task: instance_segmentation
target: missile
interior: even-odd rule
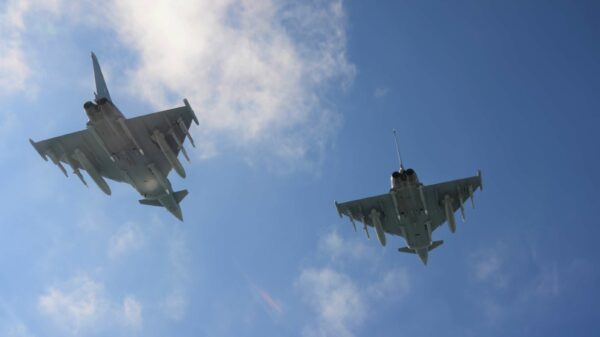
[[[449,195],[445,195],[444,200],[444,205],[446,216],[450,229],[451,233],[455,233],[456,229],[456,224],[454,216],[454,213],[452,209],[452,201]]]
[[[148,168],[159,183],[165,190],[168,195],[171,191],[171,187],[169,182],[166,178],[156,167],[154,163],[150,163],[147,167]]]
[[[184,149],[183,145],[180,140],[172,128],[169,131],[169,135],[171,135],[171,136],[176,143],[178,147],[179,150],[181,150],[184,156],[189,163],[190,161],[190,159],[185,148]]]
[[[464,203],[460,186],[457,186],[457,190],[459,201],[461,213],[461,218],[464,224],[465,220],[466,221],[464,208],[463,203]]]
[[[427,205],[425,199],[423,188],[423,185],[419,185],[418,189],[419,189],[420,198],[421,200],[425,215],[428,215],[428,210]]]
[[[187,176],[184,169],[177,157],[173,152],[171,148],[165,139],[164,134],[155,129],[152,135],[152,139],[158,143],[159,147],[166,158],[173,167],[180,177],[184,178]]]
[[[469,195],[471,200],[472,208],[474,209],[475,207],[473,191],[473,186],[471,185],[469,185]]]
[[[111,191],[109,186],[86,156],[80,149],[76,149],[74,153],[76,159],[92,178],[97,185],[105,194],[110,195]]]
[[[72,169],[74,174],[76,174],[83,184],[87,187],[88,185],[80,171],[79,168],[69,155],[65,155],[66,159]]]
[[[192,118],[197,126],[198,124],[199,126],[199,122],[193,110],[190,105],[188,100],[186,99],[188,98],[184,98],[183,102],[188,109],[192,116]]]
[[[380,212],[373,208],[370,213],[370,217],[375,227],[377,236],[381,245],[384,246],[386,245],[386,239],[384,230],[382,225],[380,216],[381,216]]]
[[[106,154],[111,161],[116,162],[116,160],[115,156],[111,154],[106,145],[102,139],[98,134],[94,126],[89,124],[88,129],[97,143],[100,147]]]
[[[357,232],[357,230],[355,222],[351,211],[349,211],[349,217],[352,224],[355,232]]]
[[[141,155],[145,155],[142,149],[126,124],[126,122],[124,118],[118,118],[117,121],[121,127],[124,131],[126,135],[134,144]]]
[[[178,118],[177,123],[184,134],[186,135],[193,147],[195,147],[195,144],[193,139],[186,126],[185,125],[184,121],[180,118]]]
[[[51,149],[48,149],[47,152],[48,157],[50,157],[51,161],[60,168],[60,169],[65,176],[66,177],[68,177],[67,171],[58,159],[54,153]]]
[[[402,221],[401,219],[401,215],[400,213],[398,204],[396,196],[394,192],[392,191],[390,191],[390,193],[392,197],[392,199],[396,213],[398,221]]]

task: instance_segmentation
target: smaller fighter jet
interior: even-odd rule
[[[456,224],[454,213],[460,208],[462,221],[465,222],[464,202],[470,198],[474,209],[474,202],[473,193],[478,188],[482,191],[482,181],[481,170],[476,176],[430,185],[425,185],[420,182],[415,171],[410,168],[405,170],[400,154],[397,137],[394,130],[397,153],[400,164],[400,170],[392,173],[391,178],[391,187],[388,193],[357,200],[340,203],[334,202],[340,217],[344,215],[348,216],[356,232],[356,221],[362,222],[365,233],[370,238],[368,226],[374,227],[379,241],[382,246],[386,246],[386,233],[404,237],[407,243],[406,247],[399,248],[400,252],[416,254],[426,266],[429,252],[443,244],[443,240],[432,241],[432,232],[447,221],[451,232],[456,232]]]

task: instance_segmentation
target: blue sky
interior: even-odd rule
[[[157,1],[154,7],[133,0],[69,3],[63,0],[0,2],[0,104],[0,234],[0,335],[13,337],[46,336],[434,336],[533,336],[598,335],[598,272],[597,263],[599,162],[596,158],[600,79],[599,4],[593,1],[429,1],[355,1],[317,0],[301,3],[278,1]],[[126,184],[110,183],[114,195],[107,197],[96,186],[85,187],[75,178],[66,179],[56,167],[43,161],[27,142],[83,129],[87,119],[81,105],[93,97],[91,50],[99,56],[114,102],[130,117],[176,106],[187,96],[201,121],[192,131],[198,142],[184,180],[171,174],[174,187],[191,191],[182,204],[185,222],[180,223],[165,210],[138,205],[136,191]],[[395,251],[406,243],[400,237],[389,237],[385,249],[338,217],[332,200],[345,201],[388,191],[389,175],[398,166],[390,129],[398,129],[405,164],[415,169],[424,184],[465,177],[483,170],[484,188],[454,236],[444,225],[433,235],[446,243],[431,254],[427,268],[416,258]]]

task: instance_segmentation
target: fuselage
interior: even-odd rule
[[[411,169],[402,169],[398,172],[393,172],[391,179],[391,187],[390,192],[394,197],[397,203],[397,207],[399,210],[399,221],[406,225],[401,227],[402,234],[406,240],[408,248],[413,249],[420,256],[425,253],[425,260],[428,249],[432,242],[430,219],[427,213],[426,207],[423,203],[421,196],[421,192],[422,185],[419,181],[416,172]]]
[[[153,158],[163,155],[147,134],[145,135],[139,130],[127,127],[127,121],[117,107],[107,99],[103,98],[98,100],[97,104],[90,102],[84,103],[84,108],[88,117],[87,128],[95,134],[98,144],[112,161],[113,171],[108,177],[114,180],[130,183],[143,197],[155,199],[172,192],[171,185],[167,178],[168,172],[162,172],[159,167],[154,166],[154,169],[150,169],[153,165]]]

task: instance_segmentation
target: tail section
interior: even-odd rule
[[[175,192],[173,193],[173,197],[174,197],[178,205],[188,194],[188,191],[186,190],[180,190],[182,191]]]
[[[443,244],[443,240],[437,240],[439,241],[434,241],[427,247],[415,249],[407,247],[403,247],[398,249],[400,252],[407,253],[415,254],[419,256],[419,257],[425,266],[426,265],[428,260],[428,254],[429,252]]]
[[[145,199],[139,200],[139,203],[145,205],[165,207],[168,211],[180,220],[183,221],[182,213],[179,204],[188,194],[188,190],[182,190],[168,194],[164,194],[157,198],[149,199]]]
[[[112,102],[107,86],[98,61],[96,55],[92,52],[91,54],[93,62],[94,74],[96,85],[96,100],[103,98],[105,98]]]

